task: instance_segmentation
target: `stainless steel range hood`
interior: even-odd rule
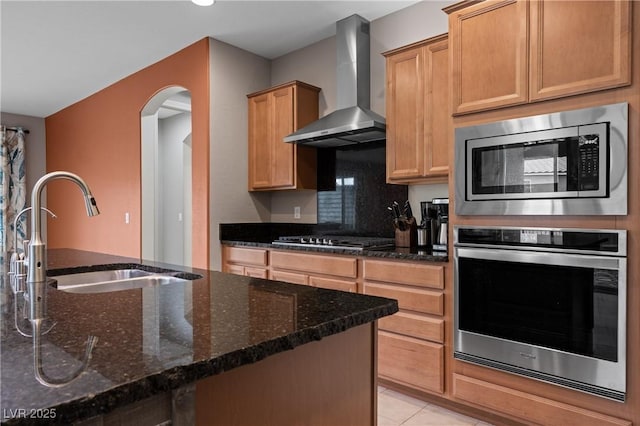
[[[284,142],[303,144],[314,147],[335,147],[382,140],[386,139],[386,127],[384,118],[370,110],[370,45],[369,22],[357,14],[336,22],[337,72],[337,110],[285,137]]]

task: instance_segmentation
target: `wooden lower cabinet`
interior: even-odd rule
[[[444,363],[445,323],[444,316],[444,285],[445,271],[444,266],[425,263],[363,259],[364,293],[398,300],[400,312],[379,320],[378,363],[378,373],[380,378],[416,390],[440,395],[444,393],[445,374]]]
[[[308,285],[309,281],[308,276],[304,274],[281,271],[275,270],[271,272],[270,279],[280,281],[297,284]]]
[[[240,265],[230,264],[228,264],[223,266],[223,272],[231,273],[233,274],[240,275],[244,275],[244,266]]]
[[[404,284],[419,287],[438,289],[444,289],[444,267],[440,265],[429,264],[424,262],[411,262],[380,260],[371,260],[367,259],[363,261],[363,274],[365,279],[371,281],[389,282],[399,284]]]
[[[444,311],[444,297],[442,291],[434,291],[383,283],[372,283],[365,280],[365,292],[368,294],[395,299],[397,299],[401,309],[405,309],[413,311],[431,314],[442,315]]]
[[[423,315],[410,313],[403,311],[390,316],[385,317],[378,320],[380,330],[385,330],[426,340],[439,343],[444,343],[444,326],[445,322],[443,318],[431,317]]]
[[[309,284],[315,287],[337,290],[348,292],[357,292],[357,282],[352,280],[345,280],[330,278],[315,276],[309,276]]]
[[[247,276],[257,278],[261,278],[265,279],[268,278],[268,270],[264,268],[259,268],[246,266],[245,268],[244,266],[244,275]]]
[[[479,407],[518,418],[528,423],[550,425],[610,426],[631,426],[630,421],[606,415],[549,399],[462,375],[453,374],[453,396],[471,405]]]
[[[323,288],[353,292],[357,292],[358,260],[355,256],[326,255],[320,254],[292,253],[284,251],[271,251],[271,279]]]
[[[422,391],[444,393],[444,352],[443,345],[384,331],[378,331],[378,373],[379,377]]]
[[[281,269],[308,272],[309,274],[330,275],[353,278],[357,278],[357,258],[350,256],[315,254],[294,253],[282,251],[271,251],[271,267],[274,269]]]
[[[268,250],[264,249],[256,249],[241,247],[235,247],[222,245],[222,271],[229,273],[257,278],[268,278]]]
[[[435,403],[453,404],[453,408],[498,424],[522,424],[600,426],[630,426],[632,422],[614,416],[617,412],[596,405],[582,404],[580,398],[569,398],[562,402],[541,395],[545,394],[533,385],[530,390],[520,383],[512,388],[510,382],[492,383],[491,374],[474,377],[478,371],[467,369],[462,361],[454,361],[449,351],[452,344],[449,340],[451,312],[447,312],[452,303],[444,299],[451,294],[444,284],[450,280],[448,266],[444,263],[382,259],[344,255],[323,254],[241,247],[223,246],[223,270],[232,273],[273,279],[292,283],[386,297],[398,300],[399,312],[377,320],[377,374],[384,384],[400,391],[408,392]],[[620,416],[628,417],[628,412],[620,412]]]

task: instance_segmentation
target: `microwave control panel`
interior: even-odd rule
[[[599,178],[599,137],[596,133],[596,135],[579,136],[579,190],[582,191],[598,190]]]

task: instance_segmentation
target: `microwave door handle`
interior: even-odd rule
[[[503,250],[476,248],[457,247],[455,250],[455,258],[467,258],[487,260],[549,265],[589,268],[626,271],[626,259],[618,257],[599,256],[563,253],[551,252],[539,252],[516,250]]]

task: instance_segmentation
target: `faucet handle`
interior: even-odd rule
[[[26,288],[25,278],[26,278],[27,271],[25,262],[26,262],[24,253],[19,253],[16,251],[11,255],[10,272],[7,274],[9,275],[11,287],[14,293],[20,293],[25,292]]]

